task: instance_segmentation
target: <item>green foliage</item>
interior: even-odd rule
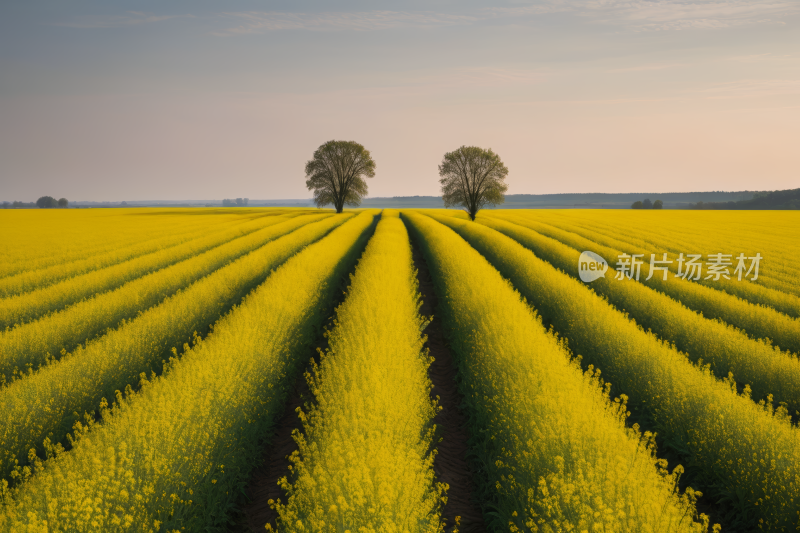
[[[154,369],[159,371],[171,348],[192,340],[193,332],[205,333],[214,322],[269,276],[270,272],[306,246],[317,241],[348,219],[349,215],[338,217],[328,216],[320,221],[303,225],[302,220],[290,234],[285,226],[280,234],[280,224],[267,229],[276,229],[265,245],[233,261],[221,254],[197,257],[206,266],[212,263],[211,273],[198,281],[184,278],[184,289],[95,340],[89,342],[57,361],[19,379],[0,391],[0,411],[9,415],[0,419],[0,473],[7,474],[15,459],[23,460],[29,448],[38,447],[48,435],[56,442],[61,440],[81,413],[92,410],[104,398],[113,399],[115,391],[138,381],[139,374]],[[135,298],[119,295],[109,303],[120,306]],[[76,318],[91,322],[96,314],[89,312]],[[190,276],[188,268],[175,277]],[[116,311],[111,305],[106,313]]]
[[[223,199],[222,203],[223,207],[247,207],[249,200],[248,198],[236,198],[235,200],[229,199]]]
[[[33,285],[35,281],[45,282],[62,273],[55,269],[46,269],[38,275],[19,275],[17,289],[21,286],[29,289],[0,300],[0,353],[7,356],[11,350],[5,342],[8,335],[1,333],[5,327],[20,326],[52,312],[49,330],[50,335],[58,329],[56,316],[75,314],[82,308],[84,313],[92,307],[96,326],[95,332],[104,330],[124,318],[131,318],[143,307],[153,305],[172,292],[179,290],[187,280],[177,273],[185,267],[197,266],[194,280],[212,271],[210,265],[220,265],[263,244],[263,238],[273,230],[260,231],[267,227],[288,221],[282,217],[267,217],[244,223],[226,224],[221,231],[205,231],[176,236],[168,235],[156,242],[144,247],[131,247],[123,252],[149,250],[129,258],[127,252],[122,256],[129,260],[67,278],[51,285]],[[121,314],[102,307],[101,301],[123,295],[129,311]],[[73,323],[70,328],[77,333],[83,329],[86,335],[80,342],[94,335]],[[133,283],[119,294],[107,293],[123,286],[128,283]],[[37,354],[32,344],[28,344],[25,350],[29,355]],[[0,283],[0,288],[13,289],[13,285]],[[23,336],[19,331],[12,335],[17,339]],[[254,233],[249,239],[237,240]],[[199,266],[205,263],[209,264],[205,269]],[[72,346],[62,346],[71,351]],[[181,266],[169,268],[183,262]],[[163,280],[170,280],[165,286]],[[102,258],[94,258],[99,263]]]
[[[708,364],[716,376],[724,378],[733,372],[739,383],[749,385],[756,400],[765,400],[772,394],[776,402],[786,402],[792,412],[800,407],[800,363],[796,356],[772,346],[768,342],[751,339],[746,333],[723,322],[706,318],[660,291],[633,280],[617,280],[610,269],[607,274],[591,283],[591,289],[609,300],[617,309],[624,310],[646,330],[651,329],[662,338],[673,343],[694,362]],[[603,251],[587,239],[574,236],[565,244],[526,227],[524,219],[505,215],[479,217],[478,221],[512,238],[555,267],[575,278],[579,275],[576,268],[581,251],[588,249],[597,251],[602,255]]]
[[[0,508],[0,531],[49,531],[156,532],[160,531],[215,532],[228,531],[232,509],[240,497],[252,469],[262,456],[264,443],[282,414],[285,400],[314,341],[331,312],[334,299],[370,235],[375,213],[366,212],[352,218],[318,242],[308,246],[270,274],[266,281],[216,324],[213,334],[193,346],[181,359],[172,361],[163,376],[142,376],[139,392],[117,393],[115,404],[101,403],[102,424],[76,425],[74,449],[43,462],[34,460],[34,475],[1,496],[6,501]],[[336,217],[340,223],[350,217]]]
[[[698,532],[707,529],[694,521],[694,493],[679,494],[676,488],[678,472],[670,475],[654,456],[653,435],[624,427],[627,413],[624,397],[612,402],[598,371],[583,372],[559,338],[547,331],[517,291],[473,248],[449,229],[422,214],[402,212],[425,256],[439,296],[439,312],[459,373],[457,378],[470,420],[471,452],[482,483],[480,496],[491,531],[561,531]],[[481,225],[453,217],[439,216],[446,224],[481,232],[491,231]],[[506,257],[514,262],[531,253],[519,246]]]
[[[704,202],[700,201],[695,204],[689,204],[690,209],[706,210],[723,209],[721,210],[758,209],[795,210],[800,209],[800,188],[796,189],[782,190],[754,194],[753,198],[749,200],[722,202]]]
[[[101,286],[105,282],[113,283],[114,279],[104,279],[109,269],[112,273],[128,266],[140,266],[150,258],[134,259],[120,265],[68,280],[64,283],[7,300],[8,305],[0,307],[4,311],[3,318],[29,318],[37,312],[41,313],[45,310],[37,306],[36,296],[41,297],[43,304],[53,304],[55,312],[0,333],[0,375],[8,377],[29,366],[35,369],[63,351],[69,351],[127,320],[132,319],[163,302],[172,295],[202,280],[206,276],[218,275],[223,267],[307,223],[325,217],[319,215],[308,220],[296,219],[288,220],[274,219],[256,231],[245,231],[258,228],[246,227],[230,233],[230,241],[204,251],[197,249],[197,255],[155,271],[136,277],[136,271],[125,273],[125,277],[135,277],[131,281],[113,290],[89,297],[59,311],[58,306],[78,297],[85,297],[82,286],[96,282]],[[29,311],[18,305],[28,301],[29,295],[35,298]],[[155,260],[169,260],[169,253]],[[178,251],[185,251],[185,247],[180,247]]]
[[[58,201],[54,198],[50,196],[43,196],[36,201],[36,205],[40,208],[53,208],[58,207]]]
[[[418,314],[420,303],[408,234],[397,213],[384,211],[374,235],[361,258],[344,302],[337,310],[334,328],[327,334],[329,349],[306,377],[316,402],[300,414],[304,431],[293,435],[299,448],[292,456],[292,472],[280,482],[288,496],[285,503],[273,503],[279,514],[278,530],[287,533],[362,531],[441,533],[443,528],[440,512],[446,485],[434,481],[433,461],[435,445],[433,419],[438,409],[430,396],[431,383],[427,373],[430,359],[423,347],[421,332],[428,322]]]
[[[59,208],[67,208],[69,203],[67,199],[65,198],[60,198],[57,203]]]
[[[660,199],[653,202],[648,198],[643,201],[636,201],[631,205],[631,209],[663,209],[663,203]]]
[[[751,283],[734,279],[714,281],[708,280],[691,281],[670,276],[665,281],[661,275],[654,275],[648,280],[645,275],[640,277],[640,282],[668,295],[693,310],[702,313],[705,317],[718,319],[743,330],[751,337],[757,339],[768,339],[784,350],[800,355],[800,322],[797,318],[799,309],[797,297]],[[562,224],[568,231],[538,221],[527,215],[517,218],[515,222],[576,248],[591,250],[611,260],[618,257],[623,252],[630,254],[642,254],[646,258],[653,252],[644,243],[628,244],[593,230],[580,230],[568,224]],[[678,269],[675,262],[668,266],[672,274]],[[669,214],[679,215],[683,212],[670,211]]]
[[[361,250],[367,247],[327,336],[330,348],[307,375],[314,398],[299,411],[304,430],[295,434],[294,466],[281,483],[290,498],[278,504],[282,531],[440,531],[445,486],[432,473],[438,435],[430,423],[436,407],[426,370],[430,360],[422,344],[418,294],[406,230],[395,212],[386,212],[368,246],[375,213],[335,216],[316,211],[243,209],[114,210],[1,212],[18,227],[7,234],[0,272],[0,362],[0,476],[11,473],[11,485],[0,478],[0,531],[223,531],[284,409],[284,403]],[[800,527],[800,432],[788,413],[800,405],[800,361],[776,346],[800,348],[800,273],[792,249],[800,221],[790,213],[639,212],[588,210],[486,210],[469,223],[470,212],[441,209],[402,214],[429,266],[470,429],[469,457],[479,488],[475,495],[491,531],[704,531],[708,519],[695,513],[696,490],[678,491],[679,478],[736,513],[726,517],[733,530],[790,531]],[[723,252],[765,255],[758,280],[721,281],[645,278],[650,252]],[[614,271],[588,285],[576,280],[578,255],[589,249],[612,261],[621,251],[645,254],[641,282],[613,279]],[[682,461],[671,473],[662,457]]]
[[[732,379],[718,380],[706,368],[696,366],[670,344],[643,330],[632,320],[582,283],[557,270],[508,237],[481,224],[468,224],[453,218],[439,217],[486,257],[528,300],[583,359],[584,364],[595,365],[613,386],[614,394],[626,394],[630,405],[666,440],[667,447],[680,454],[689,473],[716,502],[722,500],[737,510],[737,518],[748,531],[757,527],[770,531],[787,531],[800,526],[800,437],[784,406],[773,408],[772,398],[756,403],[750,397],[749,387],[740,396]]]
[[[473,221],[478,211],[486,205],[498,205],[504,203],[504,194],[509,187],[504,181],[508,173],[508,169],[502,162],[499,156],[490,149],[486,150],[478,147],[462,146],[456,150],[445,154],[442,162],[439,166],[440,182],[445,207],[463,206]]]
[[[366,196],[368,189],[365,177],[374,178],[376,165],[369,152],[361,145],[353,141],[338,141],[332,140],[322,145],[314,152],[313,157],[305,166],[306,182],[308,189],[314,191],[314,202],[319,208],[332,203],[336,209],[337,213],[341,213],[344,205],[356,207],[360,205],[362,197]]]
[[[564,231],[580,235],[595,243],[602,244],[629,254],[643,253],[646,260],[652,252],[667,252],[674,262],[681,253],[709,252],[713,250],[728,250],[736,259],[737,251],[751,257],[759,253],[763,256],[757,280],[752,277],[740,281],[735,274],[731,280],[706,280],[701,277],[696,283],[737,296],[752,303],[770,307],[793,318],[800,318],[800,265],[797,261],[795,249],[791,246],[800,232],[800,218],[790,213],[775,211],[751,211],[747,213],[698,211],[690,212],[673,210],[652,218],[653,224],[641,224],[635,213],[597,210],[524,211],[516,210],[514,215],[542,222],[536,232],[561,231],[560,236],[547,234],[563,242]],[[673,262],[669,271],[677,273],[677,264]],[[713,228],[713,231],[698,231],[698,228]]]

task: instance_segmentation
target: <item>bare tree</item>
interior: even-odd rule
[[[307,162],[305,169],[307,179],[306,184],[309,190],[313,190],[315,204],[319,207],[332,203],[336,209],[337,213],[341,213],[345,204],[349,206],[358,206],[361,202],[361,198],[367,194],[368,188],[364,177],[374,178],[376,165],[369,152],[361,145],[352,141],[329,141],[322,145],[314,152],[313,159]]]
[[[508,169],[491,149],[485,150],[481,148],[463,146],[456,150],[445,154],[442,162],[439,166],[440,181],[445,207],[463,206],[474,222],[478,211],[486,205],[498,205],[504,203],[504,194],[509,186],[503,181],[508,173]]]

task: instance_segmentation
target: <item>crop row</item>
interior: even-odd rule
[[[652,243],[638,242],[634,244],[625,241],[636,241],[638,230],[628,231],[629,235],[609,235],[595,228],[563,223],[558,226],[559,231],[570,232],[589,239],[596,243],[630,254],[643,254],[644,263],[649,264],[650,254],[655,253],[657,259],[661,259],[664,252],[672,252],[671,258],[673,262],[668,265],[670,272],[677,273],[678,263],[674,260],[679,253],[690,254],[701,254],[704,260],[710,254],[723,252],[731,255],[731,265],[728,271],[732,274],[738,262],[735,258],[740,253],[745,253],[739,248],[723,248],[721,243],[699,249],[695,241],[688,240],[686,244],[669,247],[658,235],[650,235]],[[793,318],[800,318],[800,296],[762,284],[776,267],[775,263],[780,260],[777,253],[769,254],[762,252],[758,276],[762,283],[755,283],[743,275],[741,282],[736,274],[729,279],[723,278],[706,280],[706,272],[695,283],[715,290],[725,291],[730,294],[754,304],[770,307]],[[785,283],[776,281],[775,287],[786,288]],[[540,229],[547,232],[550,222]],[[535,221],[535,217],[527,216],[524,217]],[[746,261],[745,268],[749,267],[750,261]],[[610,261],[617,260],[615,255]]]
[[[613,385],[614,394],[626,394],[630,402],[659,433],[670,447],[682,456],[693,478],[700,481],[716,500],[726,502],[738,511],[737,519],[753,527],[757,525],[775,531],[797,527],[800,523],[800,438],[784,407],[774,411],[770,402],[753,402],[748,396],[736,394],[735,384],[715,379],[713,375],[695,366],[673,347],[647,332],[580,282],[559,271],[510,238],[481,224],[470,224],[451,217],[437,217],[440,221],[451,227],[490,261],[567,341],[574,352],[581,355],[585,364],[596,365]]]
[[[143,208],[134,210],[91,210],[49,211],[23,210],[0,213],[0,217],[14,226],[15,231],[7,235],[3,242],[7,247],[0,259],[0,279],[18,274],[81,261],[88,270],[94,269],[93,261],[100,265],[105,265],[106,254],[114,254],[125,249],[161,239],[166,235],[185,235],[227,227],[264,217],[299,214],[300,209],[239,210],[195,210],[187,209],[170,211],[162,208],[150,209]]]
[[[677,253],[689,251],[711,253],[725,249],[735,250],[750,256],[760,253],[764,258],[764,264],[755,283],[781,290],[788,288],[796,295],[800,295],[800,267],[792,255],[790,245],[795,235],[800,229],[800,221],[793,220],[789,214],[765,211],[704,213],[679,211],[657,213],[592,211],[569,210],[553,212],[532,217],[559,227],[577,227],[589,230],[592,236],[597,234],[644,248],[654,246]]]
[[[591,288],[608,299],[616,308],[628,313],[643,329],[650,329],[664,340],[674,343],[676,348],[688,354],[693,361],[709,364],[715,375],[725,378],[731,372],[738,382],[749,385],[756,400],[766,400],[770,394],[776,402],[786,402],[790,411],[800,410],[800,361],[793,355],[785,353],[763,341],[753,340],[740,330],[717,320],[706,319],[665,294],[639,283],[615,279],[612,274],[591,282]],[[581,251],[577,250],[525,227],[492,217],[483,217],[479,222],[512,238],[555,267],[574,278],[578,277],[577,265]]]
[[[26,367],[37,368],[60,354],[64,354],[97,335],[118,326],[122,320],[131,319],[141,312],[157,304],[170,295],[222,267],[228,263],[309,222],[329,215],[315,215],[287,220],[278,220],[278,224],[266,227],[168,267],[134,280],[113,291],[107,292],[40,319],[0,333],[0,380],[18,377]]]
[[[652,252],[654,247],[663,252],[672,252],[674,257],[681,253],[700,253],[707,257],[709,253],[725,251],[732,254],[730,272],[735,268],[737,253],[743,253],[747,256],[761,255],[757,279],[752,272],[746,283],[738,280],[738,276],[732,276],[730,280],[722,277],[718,280],[706,280],[703,276],[696,282],[710,287],[723,290],[751,302],[772,307],[795,318],[800,317],[800,288],[797,278],[800,272],[795,272],[788,239],[776,250],[769,250],[765,245],[758,242],[746,243],[743,238],[726,240],[718,239],[712,244],[699,248],[701,240],[681,238],[675,243],[668,243],[670,237],[664,234],[651,231],[646,242],[638,236],[639,230],[618,235],[608,234],[608,230],[594,231],[590,228],[570,225],[562,227],[586,236],[595,237],[596,241],[622,249],[629,249],[634,253],[642,253],[641,249]]]
[[[208,222],[195,218],[153,216],[145,218],[114,215],[114,211],[70,212],[42,212],[24,210],[12,212],[3,212],[4,222],[10,227],[14,226],[15,230],[4,237],[4,244],[8,247],[0,259],[0,279],[26,272],[93,258],[98,258],[102,255],[162,238],[165,226],[169,227],[168,233],[177,235],[191,233],[209,226]],[[227,223],[232,219],[218,219],[218,223]]]
[[[620,231],[620,222],[617,218],[614,223],[603,221],[604,217],[596,215],[586,217],[586,213],[572,211],[568,214],[558,212],[551,217],[553,221],[565,219],[566,224],[592,230],[592,235],[599,234],[642,247],[657,246],[676,253],[686,252],[692,248],[695,252],[728,249],[744,253],[750,257],[759,252],[764,258],[756,284],[800,296],[800,268],[792,254],[790,245],[795,235],[800,229],[800,225],[781,214],[766,212],[742,212],[706,214],[687,223],[677,224],[683,216],[672,216],[660,221],[660,224],[636,224],[634,229],[628,225],[625,231]],[[708,226],[713,225],[714,230],[709,233]],[[776,220],[777,216],[782,217],[780,221]]]
[[[173,236],[162,238],[162,245],[155,251],[141,255],[114,265],[69,278],[57,283],[0,300],[0,330],[30,321],[51,312],[57,311],[91,296],[115,289],[130,281],[210,250],[239,237],[247,235],[265,227],[285,221],[285,217],[270,217],[266,220],[258,220],[245,224],[237,224],[233,227],[214,232],[205,232],[177,245],[173,243]]]
[[[680,494],[677,489],[677,475],[669,475],[653,453],[653,435],[625,427],[626,408],[624,400],[611,403],[598,373],[590,369],[584,373],[557,338],[548,332],[510,284],[480,254],[449,229],[426,216],[403,211],[409,227],[423,251],[436,284],[440,314],[459,372],[459,382],[470,416],[478,472],[484,472],[483,491],[484,513],[494,530],[531,531],[703,531],[708,525],[694,522],[694,493]],[[449,217],[454,226],[477,224]],[[510,260],[516,259],[521,250],[512,250]]]
[[[137,382],[141,373],[154,369],[158,371],[173,347],[178,347],[191,340],[195,332],[203,332],[224,313],[267,277],[271,271],[305,246],[318,240],[344,221],[346,217],[328,217],[320,221],[307,224],[291,233],[269,243],[203,278],[121,326],[63,358],[22,379],[15,381],[0,391],[0,411],[7,415],[0,419],[0,474],[7,475],[16,463],[25,459],[30,448],[42,449],[45,437],[57,442],[62,440],[82,413],[96,409],[103,398],[112,399],[117,391]]]
[[[285,504],[277,504],[280,531],[399,531],[436,532],[442,529],[440,510],[443,485],[434,482],[432,443],[433,432],[432,421],[437,409],[429,394],[431,386],[427,371],[430,361],[423,347],[422,330],[427,323],[419,314],[419,296],[407,231],[395,212],[385,211],[359,263],[343,304],[337,309],[335,327],[328,334],[329,350],[307,376],[315,402],[302,416],[304,433],[294,435],[299,448],[292,456],[293,467],[290,479],[281,481],[288,498]]]
[[[175,246],[207,233],[209,228],[196,223],[191,225],[184,224],[170,230],[165,237],[155,225],[148,231],[148,227],[142,228],[142,233],[151,237],[137,242],[125,242],[124,238],[120,244],[114,234],[116,227],[97,228],[98,238],[115,243],[98,254],[92,254],[87,250],[85,255],[70,261],[54,257],[45,268],[27,268],[23,271],[0,279],[0,297],[5,298],[44,288],[69,278],[118,264],[139,256],[155,252],[166,247]],[[245,221],[236,220],[220,225],[221,229],[235,227]],[[37,263],[33,261],[26,264],[33,266]],[[22,266],[27,263],[21,260]]]
[[[800,321],[769,307],[754,304],[722,291],[690,281],[669,276],[664,281],[662,272],[657,272],[647,281],[643,266],[640,282],[679,301],[689,308],[701,312],[706,318],[717,318],[745,331],[752,337],[758,339],[771,339],[776,345],[785,350],[800,354]],[[574,248],[596,252],[608,260],[614,261],[622,251],[602,245],[584,237],[521,217],[502,215],[502,219],[542,233]],[[607,275],[614,275],[609,268]],[[636,283],[634,279],[628,283]]]
[[[0,475],[12,474],[13,488],[0,479],[0,531],[65,530],[146,531],[223,529],[316,337],[328,316],[342,279],[367,246],[328,336],[330,348],[306,376],[315,399],[300,416],[303,422],[290,476],[280,481],[289,499],[276,503],[281,531],[442,531],[441,506],[447,491],[433,476],[435,402],[431,401],[418,294],[407,233],[396,213],[388,211],[367,245],[374,214],[302,217],[255,223],[266,227],[51,315],[5,332],[0,343],[23,330],[31,347],[50,329],[52,350],[122,325],[0,390]],[[800,437],[784,406],[774,410],[773,400],[800,406],[797,359],[723,322],[699,317],[687,302],[640,283],[604,278],[588,286],[574,279],[580,250],[617,252],[552,225],[501,213],[482,215],[475,224],[446,212],[403,212],[403,219],[422,250],[435,281],[445,331],[453,351],[473,437],[470,443],[484,514],[493,530],[707,531],[709,521],[695,508],[696,491],[678,491],[682,466],[670,473],[655,453],[655,434],[625,427],[629,409],[685,462],[693,485],[737,510],[739,526],[779,531],[800,527]],[[693,283],[674,284],[687,301],[709,305],[730,296]],[[194,347],[165,363],[164,359],[194,337]],[[730,297],[750,312],[777,312]],[[25,359],[25,345],[18,343],[18,365],[46,359]],[[677,350],[712,366],[721,380]],[[196,336],[223,315],[205,341]],[[152,287],[152,301],[132,300]],[[733,377],[750,385],[738,395]],[[67,438],[73,448],[66,453],[59,443]],[[100,423],[89,413],[100,405]]]
[[[5,490],[0,529],[13,532],[34,530],[46,521],[48,530],[72,531],[93,530],[108,532],[134,530],[143,532],[172,530],[203,531],[225,527],[230,519],[229,511],[241,494],[241,489],[282,407],[285,398],[312,343],[327,317],[341,280],[351,268],[367,237],[375,215],[368,212],[358,215],[278,268],[261,286],[218,323],[212,334],[171,365],[165,374],[147,381],[139,392],[120,399],[112,409],[104,411],[102,425],[80,430],[74,449],[36,465],[34,476],[14,490]],[[335,225],[330,219],[315,225]]]

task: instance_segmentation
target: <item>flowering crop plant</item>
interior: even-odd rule
[[[0,209],[5,236],[0,275],[0,532],[227,532],[275,530],[298,533],[644,532],[797,531],[800,527],[800,265],[796,260],[800,218],[792,211],[599,210],[484,209],[472,214],[450,209],[370,209],[248,208]]]

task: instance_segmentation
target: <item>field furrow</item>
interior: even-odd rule
[[[773,531],[786,530],[800,526],[800,432],[792,425],[785,407],[774,410],[771,404],[755,403],[746,395],[737,394],[733,383],[722,381],[694,365],[673,347],[647,332],[580,282],[559,271],[510,238],[483,225],[440,216],[441,221],[463,237],[492,263],[566,340],[574,353],[582,356],[584,364],[596,365],[611,384],[613,394],[626,394],[630,403],[684,461],[693,482],[716,501],[720,501],[734,509],[734,520],[748,528],[761,527]]]
[[[204,224],[199,220],[192,224],[180,224],[176,227],[153,224],[154,226],[141,228],[137,239],[126,239],[113,233],[114,227],[97,229],[98,238],[106,240],[97,251],[87,248],[76,251],[75,257],[53,255],[42,260],[18,261],[20,271],[8,275],[0,279],[0,297],[4,298],[46,287],[68,278],[117,264],[139,256],[157,251],[165,247],[177,245],[207,233],[210,229],[208,223]],[[241,219],[234,219],[218,226],[219,228],[234,227],[248,221]],[[100,225],[106,221],[94,221]]]
[[[774,309],[751,303],[736,296],[707,286],[668,275],[665,281],[662,272],[656,272],[648,281],[649,262],[642,265],[639,282],[665,294],[682,303],[689,308],[700,312],[707,318],[716,318],[743,330],[754,339],[769,339],[782,349],[800,355],[800,321]],[[502,214],[500,218],[546,235],[576,249],[594,251],[609,261],[609,271],[607,275],[615,275],[613,268],[617,257],[622,251],[602,245],[579,235],[525,218]],[[735,283],[749,283],[744,281]]]
[[[549,219],[545,220],[530,216],[525,217],[564,231],[574,233],[600,244],[631,254],[644,254],[644,260],[648,263],[651,253],[655,253],[657,258],[661,258],[664,252],[669,252],[668,258],[674,261],[680,253],[689,254],[702,254],[704,261],[710,253],[730,253],[732,266],[728,270],[732,273],[737,263],[735,258],[740,252],[749,257],[759,253],[763,258],[760,263],[758,278],[755,283],[748,278],[740,281],[734,274],[729,281],[722,277],[717,280],[705,280],[706,270],[696,283],[713,289],[727,292],[752,303],[771,307],[794,318],[800,317],[800,295],[794,283],[800,278],[800,273],[793,275],[787,272],[780,278],[771,278],[770,274],[782,274],[782,270],[793,265],[787,250],[769,252],[765,250],[766,246],[755,243],[749,246],[743,246],[734,240],[726,243],[719,238],[713,243],[706,243],[706,239],[689,240],[670,246],[661,235],[651,235],[646,242],[640,239],[640,234],[643,230],[638,228],[612,234],[610,228],[598,231],[592,226],[572,224]],[[670,265],[670,272],[677,273],[677,261]],[[608,259],[616,262],[616,257]],[[783,291],[789,287],[788,293]],[[542,231],[549,231],[543,227]]]
[[[434,482],[433,419],[438,408],[429,395],[431,384],[427,374],[430,361],[423,347],[421,332],[427,322],[419,315],[419,297],[407,230],[395,213],[385,211],[359,263],[343,304],[337,310],[334,328],[328,334],[329,349],[307,376],[314,403],[301,414],[304,431],[294,436],[299,449],[292,455],[293,469],[281,483],[287,494],[285,501],[277,504],[279,530],[289,532],[338,530],[429,532],[442,532],[441,505],[445,486]]]
[[[118,264],[81,275],[35,290],[0,300],[0,330],[27,322],[52,312],[58,311],[91,296],[112,290],[130,281],[200,254],[240,237],[245,236],[263,228],[287,221],[285,217],[270,217],[265,220],[260,219],[246,224],[237,224],[233,228],[197,235],[187,242],[160,247],[157,251],[133,258]]]
[[[796,296],[800,287],[800,269],[787,245],[800,230],[800,218],[796,218],[790,211],[779,214],[781,223],[776,226],[774,217],[776,213],[768,211],[730,212],[634,211],[552,210],[538,213],[519,209],[520,214],[545,222],[549,221],[559,227],[576,226],[595,231],[605,236],[644,248],[668,246],[676,253],[710,253],[723,247],[753,255],[759,251],[766,258],[765,269],[756,282],[767,279],[787,283],[794,286]]]
[[[671,252],[674,256],[692,250],[696,252],[726,249],[744,253],[749,257],[759,253],[765,258],[756,280],[751,282],[764,287],[800,297],[800,272],[791,257],[785,250],[786,238],[765,242],[764,232],[769,232],[768,228],[764,229],[757,239],[739,234],[721,236],[715,232],[712,240],[705,234],[696,234],[688,235],[680,231],[664,230],[660,233],[645,226],[638,226],[635,231],[620,231],[612,225],[570,220],[561,222],[554,218],[551,223],[559,228],[566,229],[601,240],[607,240],[610,244],[618,241],[643,248]]]
[[[702,244],[703,248],[697,249],[705,239],[694,242],[682,239],[679,243],[672,245],[666,242],[667,237],[656,234],[649,238],[653,243],[647,246],[647,250],[659,250],[669,252],[669,258],[676,258],[681,253],[701,253],[707,258],[708,254],[724,251],[731,254],[732,264],[729,270],[732,272],[737,262],[734,258],[740,253],[753,257],[757,253],[763,257],[761,261],[757,279],[747,278],[748,283],[740,282],[735,274],[731,279],[705,280],[703,276],[696,282],[710,287],[727,292],[754,303],[772,307],[795,318],[800,317],[800,287],[797,283],[800,278],[800,272],[793,271],[795,266],[786,249],[779,253],[774,250],[768,251],[768,247],[757,242],[747,245],[737,244],[736,240],[725,241],[721,239],[712,244]],[[628,235],[622,235],[623,239],[618,239],[603,232],[596,235],[590,228],[568,225],[559,227],[590,237],[599,242],[622,249],[640,250],[644,248],[635,242],[639,236],[639,230]],[[746,253],[741,248],[747,248]]]
[[[205,332],[217,319],[266,278],[271,271],[306,246],[318,240],[343,223],[349,216],[324,216],[323,220],[306,224],[289,234],[274,240],[203,278],[116,329],[76,350],[67,356],[9,385],[0,391],[0,411],[7,414],[0,422],[0,474],[7,476],[17,460],[24,461],[28,450],[34,447],[41,451],[45,437],[59,443],[85,411],[94,411],[104,398],[113,400],[115,392],[139,381],[141,373],[160,369],[165,359],[186,343],[191,342],[194,334]]]
[[[81,211],[61,210],[30,210],[0,211],[0,223],[15,227],[15,231],[5,236],[4,243],[9,247],[0,259],[0,278],[21,273],[94,258],[100,260],[102,255],[118,252],[129,246],[135,246],[170,235],[176,235],[206,231],[247,222],[258,218],[293,214],[301,211],[296,209],[234,209],[138,209],[105,209]]]
[[[675,344],[676,348],[688,354],[692,361],[710,365],[714,375],[725,378],[731,373],[738,383],[750,385],[754,400],[765,400],[772,394],[774,402],[786,402],[791,413],[800,409],[800,361],[792,354],[783,352],[763,341],[753,340],[741,331],[720,321],[707,319],[668,296],[644,285],[627,280],[618,280],[609,274],[590,283],[591,289],[607,298],[618,309],[627,313],[645,330],[650,329],[662,339]],[[574,278],[578,279],[578,263],[581,251],[527,228],[493,217],[479,217],[477,221],[510,237],[534,252],[537,256]]]
[[[218,530],[229,525],[231,511],[241,494],[241,487],[253,465],[299,369],[311,341],[327,319],[335,293],[366,242],[375,214],[367,211],[340,226],[326,238],[302,251],[281,267],[218,324],[213,333],[170,367],[166,374],[148,381],[139,392],[122,399],[109,411],[104,411],[102,424],[81,431],[74,448],[34,468],[34,475],[4,496],[0,526],[7,531],[28,531],[46,521],[51,530],[78,530],[84,523],[103,531],[166,531],[183,528],[187,531]],[[336,225],[329,219],[315,225]]]
[[[626,404],[610,401],[597,373],[593,371],[583,372],[556,337],[547,331],[514,289],[482,256],[451,230],[427,216],[403,210],[403,216],[423,251],[437,287],[441,317],[459,370],[459,383],[471,416],[474,456],[486,478],[482,480],[484,513],[494,530],[632,531],[704,531],[704,525],[693,522],[694,506],[692,493],[681,495],[676,489],[676,476],[665,473],[653,453],[652,435],[625,428]],[[475,224],[447,216],[455,224]]]
[[[0,380],[10,380],[15,379],[53,359],[61,356],[98,335],[118,326],[121,321],[135,318],[140,313],[159,304],[162,300],[253,250],[312,221],[319,220],[329,215],[313,215],[287,220],[235,239],[208,251],[130,282],[112,291],[104,293],[37,320],[0,333]]]

